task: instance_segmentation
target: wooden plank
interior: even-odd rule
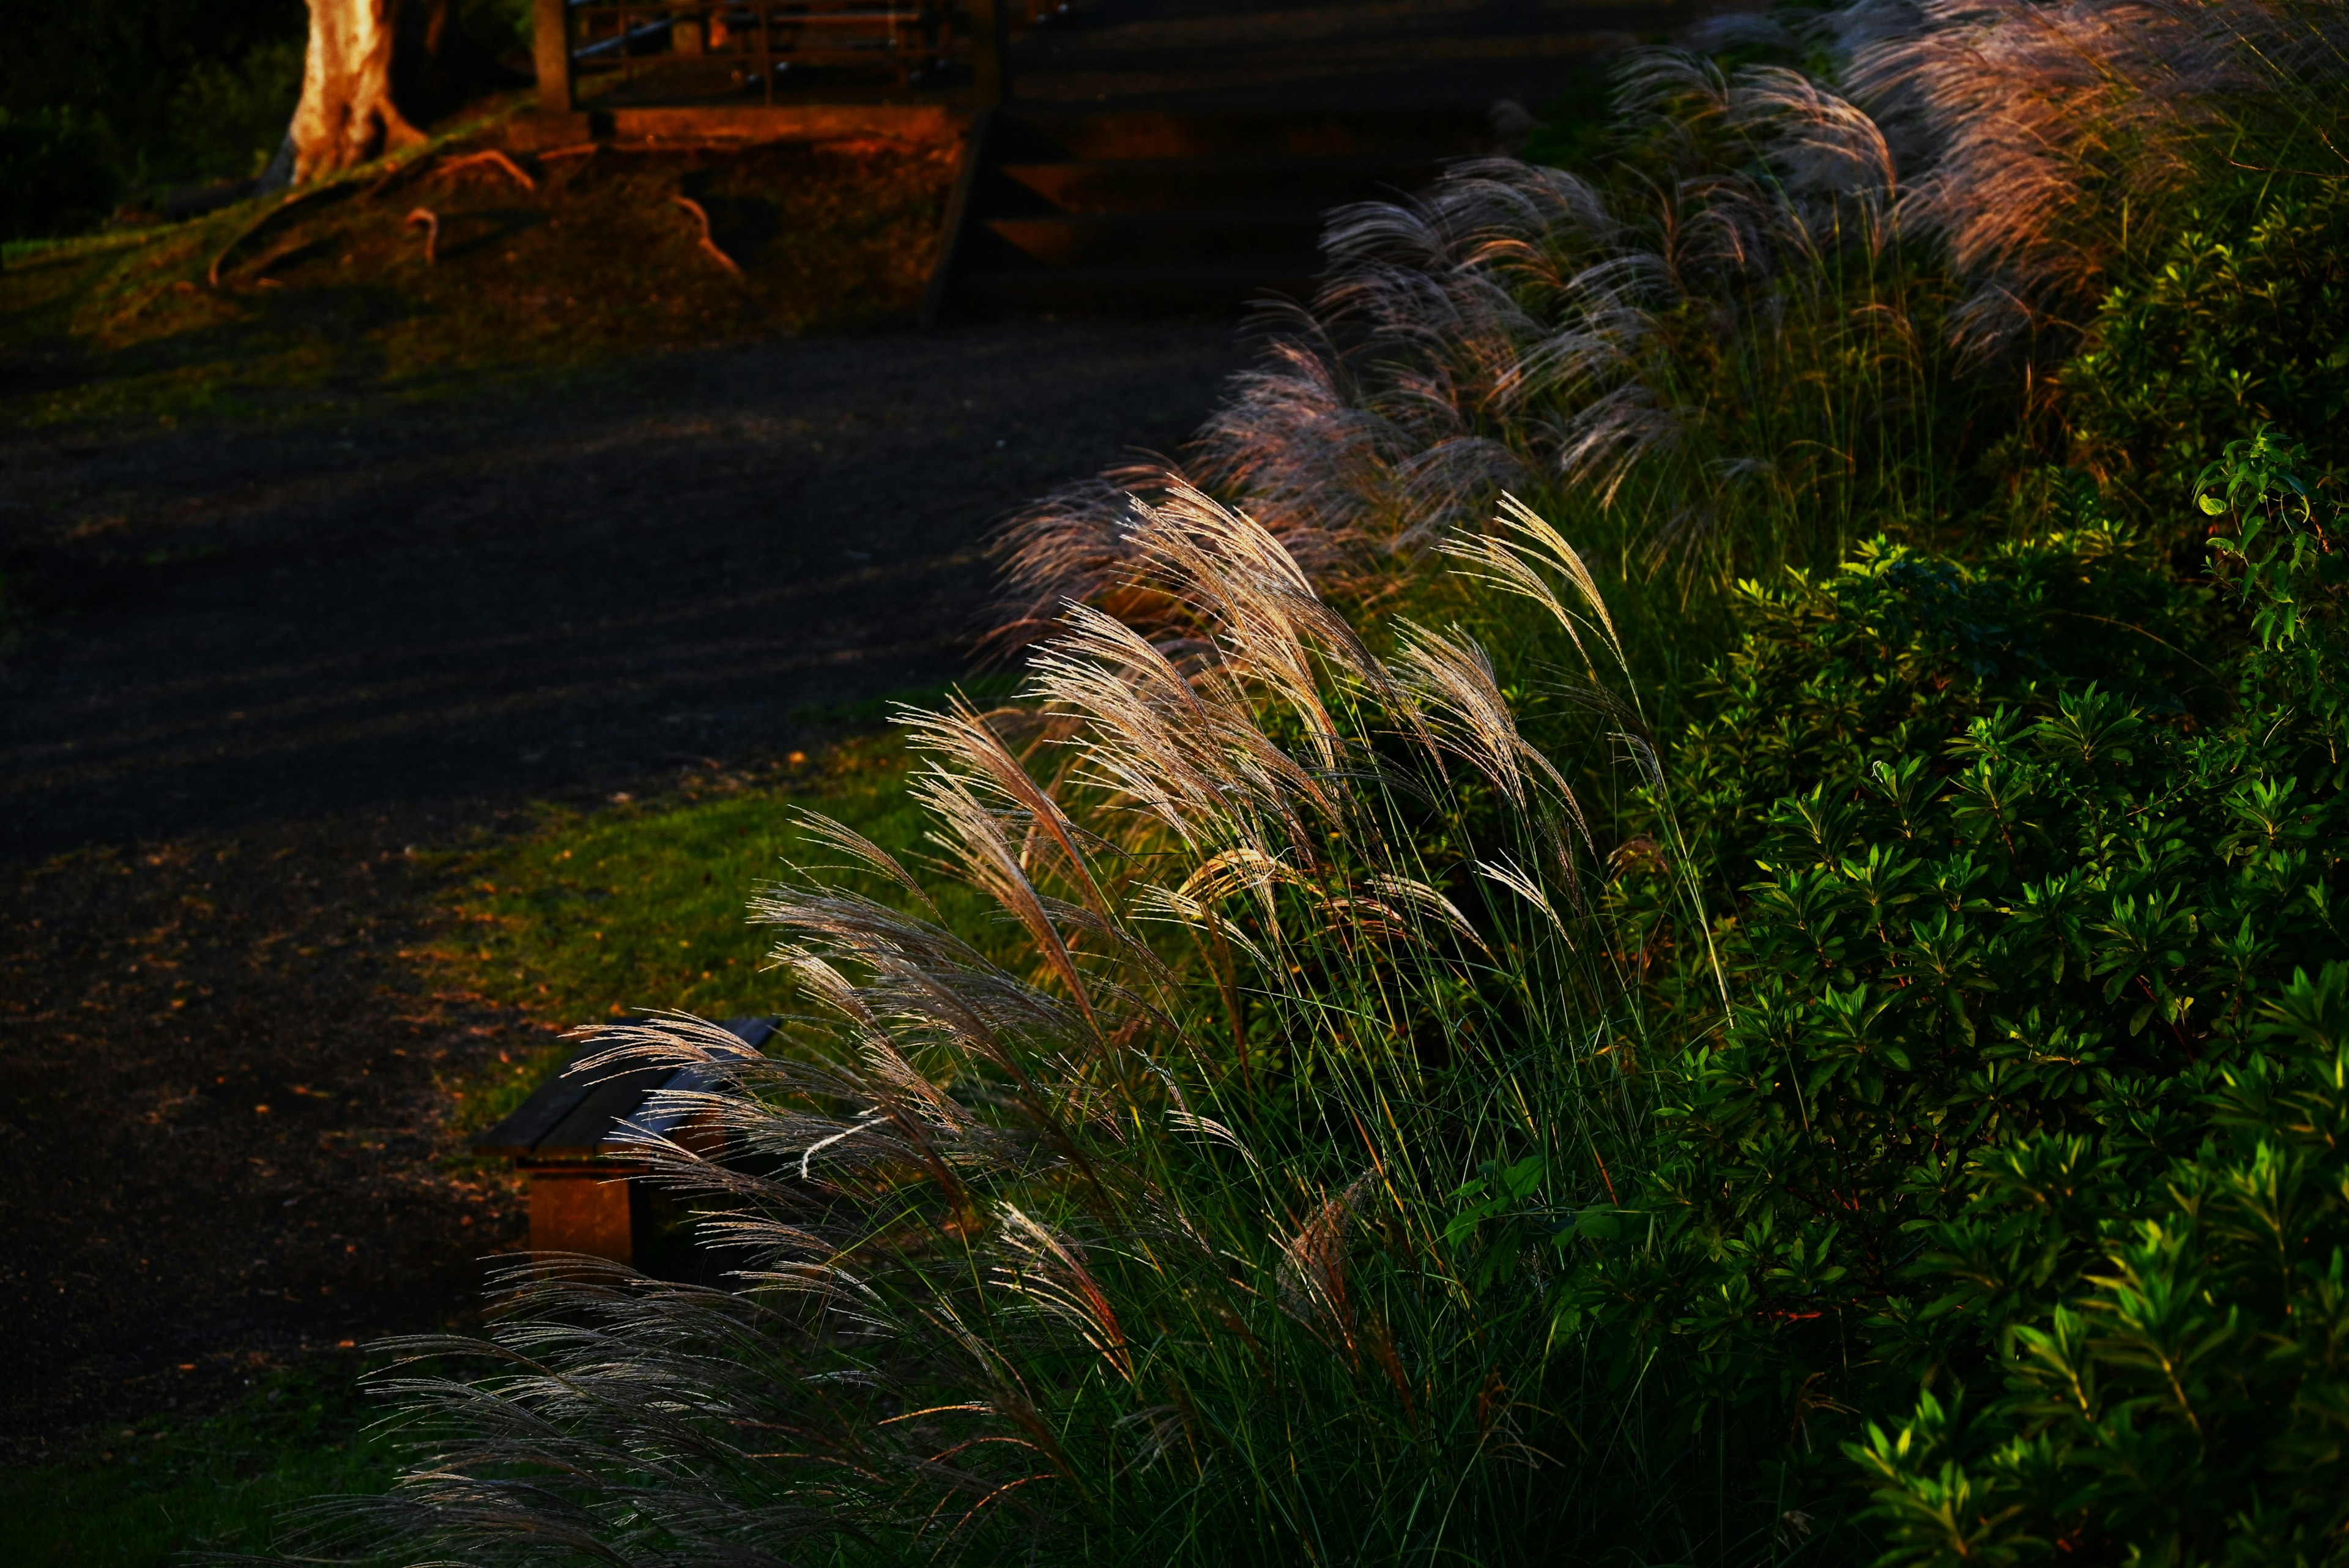
[[[698,1070],[660,1065],[638,1068],[601,1083],[574,1071],[581,1061],[605,1048],[592,1044],[576,1052],[564,1068],[539,1087],[521,1106],[482,1136],[472,1147],[476,1156],[518,1158],[588,1159],[605,1147],[619,1121],[635,1114],[653,1090]],[[725,1027],[754,1052],[774,1033],[773,1021],[761,1016],[730,1019]]]
[[[611,1127],[619,1120],[635,1113],[654,1088],[667,1081],[677,1069],[667,1064],[637,1068],[592,1085],[586,1096],[532,1149],[532,1159],[593,1159],[597,1156]]]
[[[585,1080],[567,1075],[569,1064],[541,1085],[522,1106],[476,1140],[471,1148],[476,1156],[514,1158],[527,1157],[557,1127],[576,1109],[594,1086]]]
[[[711,1088],[719,1081],[717,1075],[698,1066],[690,1064],[679,1067],[647,1095],[646,1106],[616,1121],[605,1135],[600,1149],[606,1158],[632,1153],[631,1132],[664,1137],[709,1156],[725,1141],[708,1111],[686,1108],[651,1109],[651,1094],[663,1090],[688,1092]],[[741,1017],[728,1021],[725,1027],[753,1054],[775,1033],[773,1020],[764,1017]]]
[[[726,139],[760,140],[825,140],[877,137],[913,141],[944,141],[957,133],[965,118],[943,104],[845,103],[734,107],[615,109],[611,111],[614,135],[626,140],[696,141]]]
[[[607,1169],[592,1168],[581,1170],[532,1171],[528,1179],[531,1250],[582,1253],[631,1264],[636,1260],[631,1183]]]
[[[966,135],[956,181],[943,222],[938,248],[926,287],[917,320],[924,330],[936,328],[944,317],[957,271],[967,249],[966,231],[971,227],[975,192],[985,175],[1000,109],[986,107],[976,114]]]
[[[740,1017],[727,1021],[725,1027],[752,1051],[760,1050],[775,1033],[775,1022],[770,1017]]]
[[[1008,33],[1007,0],[970,0],[969,12],[973,50],[973,103],[979,111],[1000,107],[1010,99],[1012,87]]]

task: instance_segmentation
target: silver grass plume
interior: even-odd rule
[[[1758,67],[1731,75],[1682,50],[1633,54],[1619,72],[1625,114],[1686,131],[1687,165],[1665,185],[1612,197],[1577,174],[1497,157],[1458,162],[1416,199],[1361,203],[1330,213],[1322,241],[1329,272],[1310,308],[1277,314],[1263,362],[1236,378],[1185,457],[1184,481],[1231,499],[1334,587],[1478,526],[1504,492],[1575,497],[1577,506],[1621,514],[1650,565],[1723,555],[1723,533],[1759,493],[1843,485],[1852,438],[1817,410],[1788,416],[1783,394],[1827,360],[1909,361],[1919,348],[1905,300],[1880,287],[1850,293],[1854,254],[1863,274],[1895,244],[1893,157],[1875,121],[1824,86],[1794,71]],[[1134,473],[1050,496],[1018,520],[1002,545],[1015,590],[1004,616],[1022,630],[1050,624],[1060,601],[1096,602],[1119,574],[1117,510]],[[1790,472],[1789,453],[1830,453],[1811,477]],[[1888,403],[1907,395],[1905,364],[1884,377]],[[1689,357],[1697,337],[1710,344],[1702,365]],[[1723,386],[1723,365],[1744,384]]]
[[[1388,564],[1478,528],[1501,492],[1546,497],[1579,516],[1607,519],[1623,567],[1713,577],[1837,556],[1855,537],[1939,506],[1930,405],[1939,385],[2023,349],[2060,354],[2105,288],[2128,246],[2158,240],[2168,203],[2264,128],[2302,126],[2318,173],[2349,176],[2349,155],[2323,129],[2349,80],[2349,11],[2332,0],[1853,0],[1820,15],[1716,16],[1692,31],[1692,47],[1630,50],[1616,67],[1618,119],[1662,165],[1606,191],[1574,174],[1496,157],[1455,163],[1418,198],[1340,208],[1326,223],[1327,276],[1309,307],[1277,311],[1262,362],[1237,377],[1184,457],[1185,479],[1248,511],[1326,586],[1350,592]],[[1052,625],[1061,601],[1096,602],[1119,575],[1125,473],[1040,502],[1003,541],[1017,594],[1003,613],[1023,637]],[[1755,41],[1793,53],[1823,47],[1836,63],[1826,77],[1766,64],[1729,70],[1701,51]]]
[[[2075,313],[2097,294],[2131,230],[2158,230],[2146,216],[2224,158],[2227,139],[2268,119],[2296,117],[2336,100],[2349,80],[2349,15],[2338,5],[2266,0],[1857,0],[1821,19],[1844,50],[1847,89],[1881,123],[1910,170],[1899,200],[1903,226],[1940,239],[1973,287],[1952,327],[1976,351],[2002,348],[2049,314]],[[2349,160],[2317,130],[2331,177],[2349,177]]]

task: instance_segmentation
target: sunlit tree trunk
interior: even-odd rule
[[[289,131],[292,179],[298,183],[355,165],[423,139],[394,99],[395,61],[402,42],[401,0],[308,0],[311,20],[302,95]],[[446,21],[437,15],[425,33],[440,34]]]

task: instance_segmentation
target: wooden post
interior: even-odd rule
[[[971,22],[974,54],[974,108],[979,111],[1002,106],[1010,97],[1011,77],[1009,52],[1008,0],[971,0]]]
[[[976,110],[962,147],[957,178],[945,216],[938,244],[920,309],[919,323],[925,331],[939,326],[949,303],[956,271],[964,253],[978,186],[984,174],[999,109],[983,106]]]
[[[573,112],[571,42],[568,20],[568,0],[535,0],[534,58],[538,85],[538,104],[541,114],[569,114]]]

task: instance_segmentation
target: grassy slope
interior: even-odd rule
[[[494,163],[448,166],[498,141],[492,127],[444,139],[429,155],[371,171],[295,201],[252,202],[145,235],[11,250],[0,294],[0,419],[34,425],[306,409],[367,389],[427,392],[470,379],[531,367],[577,367],[688,345],[871,325],[908,314],[926,276],[955,161],[952,144],[779,143],[730,151],[602,150],[564,158],[512,157],[531,190]],[[677,203],[680,195],[701,203],[739,277],[700,247],[698,222]],[[435,260],[426,262],[421,211],[440,220]]]
[[[502,1064],[492,1078],[462,1085],[468,1124],[486,1126],[512,1108],[575,1047],[558,1033],[580,1023],[668,1009],[715,1018],[775,1013],[792,1007],[789,983],[767,967],[768,934],[750,921],[746,905],[762,884],[785,877],[792,864],[836,865],[838,855],[814,847],[794,819],[804,810],[833,816],[919,869],[929,820],[905,788],[915,762],[896,734],[874,732],[768,770],[690,774],[660,799],[617,799],[596,810],[549,807],[532,832],[460,851],[455,863],[470,895],[448,910],[447,935],[427,954],[440,989],[459,988],[523,1012],[548,1030],[548,1044],[527,1058]],[[983,946],[1001,919],[976,892],[954,885],[931,888],[948,923]],[[995,957],[1011,963],[1022,950],[1007,930]],[[887,885],[868,877],[866,890],[886,897]],[[982,681],[968,688],[976,697],[992,691]]]

